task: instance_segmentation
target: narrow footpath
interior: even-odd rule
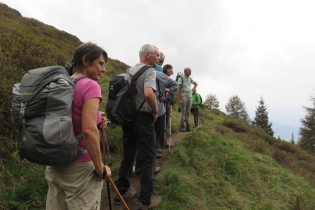
[[[187,133],[188,132],[177,132],[172,134],[171,139],[171,143],[174,147],[173,146],[169,152],[169,148],[166,148],[162,149],[162,158],[156,160],[156,166],[160,166],[162,171],[163,170],[163,166],[167,160],[169,155],[170,155],[172,150],[176,145],[179,142],[184,138]],[[140,175],[138,175],[134,172],[132,175],[131,181],[131,185],[139,194],[140,190]],[[111,186],[111,196],[112,210],[125,210],[124,206],[123,204],[117,205],[116,206],[113,202],[113,198],[115,193]],[[108,200],[105,200],[102,204],[100,210],[110,210]],[[126,203],[130,209],[130,210],[134,210],[135,200],[130,200],[132,201],[126,201]],[[104,187],[106,188],[106,183],[104,183]],[[157,172],[156,176],[160,175]]]

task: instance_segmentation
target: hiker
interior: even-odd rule
[[[173,103],[173,100],[171,100],[166,103],[165,102],[165,107],[166,111],[165,114],[166,119],[164,120],[165,124],[164,127],[166,128],[168,127],[170,115],[172,103]],[[173,69],[172,65],[168,64],[165,64],[163,67],[163,73],[167,75],[169,78],[172,74],[173,76]],[[168,147],[173,145],[169,145],[169,142],[167,142],[166,133],[162,136],[161,137],[160,142],[160,146],[163,147],[170,148]],[[165,92],[166,96],[167,94],[170,90],[167,88],[166,88]],[[178,90],[178,85],[176,89]]]
[[[164,62],[165,57],[164,53],[160,52],[159,56],[159,60],[158,64],[155,68],[155,70],[159,72],[163,72],[162,66]]]
[[[201,98],[200,94],[196,93],[196,89],[192,89],[192,101],[191,112],[193,113],[194,117],[194,127],[197,127],[198,125],[198,110],[201,103]]]
[[[165,74],[160,72],[156,74],[158,79],[159,79],[160,83],[160,95],[157,90],[156,95],[158,98],[159,96],[161,100],[158,99],[158,103],[159,115],[156,125],[157,129],[155,130],[160,134],[157,134],[157,147],[159,146],[168,148],[170,146],[169,145],[166,140],[166,106],[172,102],[177,93],[178,89],[178,85],[175,81]],[[157,125],[159,120],[160,125]]]
[[[76,136],[82,132],[83,136],[79,141],[78,145],[88,152],[71,163],[55,166],[47,166],[45,176],[48,182],[48,190],[46,204],[46,209],[50,210],[61,209],[99,209],[101,201],[101,193],[103,185],[103,180],[111,176],[111,172],[110,168],[102,163],[99,137],[99,133],[98,129],[104,129],[107,125],[106,118],[101,116],[99,110],[99,106],[102,99],[101,89],[98,83],[100,79],[101,74],[105,72],[105,64],[108,59],[108,55],[103,49],[96,45],[90,42],[81,44],[74,52],[72,63],[72,79],[82,76],[84,77],[76,82],[75,87],[74,95],[72,103],[72,112],[73,130]]]
[[[191,84],[195,85],[194,86],[193,89],[195,89],[199,85],[190,77],[191,73],[191,69],[187,66],[184,70],[184,75],[179,78],[178,81],[179,86],[178,91],[179,104],[181,105],[181,126],[180,130],[183,132],[187,131],[187,132],[191,130],[191,128],[189,122],[189,118],[191,107],[192,99]],[[186,127],[185,129],[185,124],[183,123],[186,123]]]
[[[130,182],[132,173],[133,165],[136,157],[136,153],[138,153],[140,164],[141,162],[140,194],[137,199],[136,204],[138,209],[148,209],[158,205],[162,202],[162,196],[151,197],[153,193],[155,184],[154,173],[156,153],[156,139],[155,135],[154,124],[158,116],[158,110],[156,97],[154,93],[156,90],[156,70],[153,68],[156,67],[159,60],[159,49],[152,45],[146,44],[141,47],[139,54],[140,62],[129,69],[129,73],[134,74],[145,65],[150,65],[153,67],[146,70],[137,80],[137,93],[135,97],[136,108],[140,107],[141,103],[145,100],[145,102],[136,116],[131,122],[127,122],[122,126],[123,136],[123,142],[124,152],[119,171],[118,178],[116,182],[116,186],[122,196],[126,201],[134,198],[138,195],[130,186]],[[120,204],[120,201],[117,196],[113,198],[115,204]]]
[[[165,111],[165,106],[164,104],[169,102],[172,101],[177,93],[178,88],[178,84],[172,79],[165,74],[161,72],[156,72],[157,83],[156,87],[157,89],[155,93],[156,98],[158,107],[158,116],[156,121],[154,125],[154,127],[156,135],[156,148],[157,152],[156,155],[156,159],[161,158],[162,156],[162,151],[159,152],[158,146],[161,145],[160,140],[163,138],[164,134],[165,124],[164,120],[166,109]],[[137,154],[135,169],[137,173],[141,173],[141,164],[139,160],[139,156]],[[155,167],[154,173],[158,173],[160,171],[160,167]],[[165,98],[165,92],[167,89],[168,93]]]

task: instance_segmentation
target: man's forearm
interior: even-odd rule
[[[194,87],[192,88],[196,89],[198,85],[198,83],[196,82],[193,83]]]
[[[183,87],[179,86],[178,89],[178,98],[181,100],[182,99],[181,94],[181,88]]]
[[[149,106],[150,107],[152,112],[156,114],[158,111],[157,103],[156,98],[154,93],[150,94],[147,98],[146,96],[146,101]]]

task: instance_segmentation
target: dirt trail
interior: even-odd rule
[[[169,149],[170,148],[165,148],[164,150],[162,147],[163,152],[162,154],[162,158],[156,160],[156,166],[160,166],[162,169],[163,171],[163,166],[164,164],[167,160],[168,155],[170,154]],[[178,133],[173,133],[171,137],[171,144],[175,146],[181,140],[182,140],[187,133],[188,132],[176,132]],[[138,175],[135,173],[133,173],[132,176],[131,181],[131,185],[137,192],[138,194],[140,191],[140,175]],[[115,193],[111,186],[111,191],[112,209],[115,210],[125,210],[124,206],[123,204],[117,205],[116,206],[113,202],[113,197]],[[108,200],[107,200],[102,203],[100,210],[108,210],[110,209],[109,206]],[[126,201],[126,203],[130,209],[131,210],[135,209],[134,208],[135,201],[133,200],[129,201]],[[106,185],[104,182],[104,187],[106,187]],[[155,175],[158,176],[158,174]]]

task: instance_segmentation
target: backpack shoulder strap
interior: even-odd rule
[[[159,91],[159,95],[158,98],[161,103],[161,99],[163,96],[163,92],[160,87],[160,81],[157,77],[156,79],[156,83],[158,87],[157,90]]]
[[[77,77],[73,79],[72,80],[75,85],[76,83],[77,82],[82,79],[87,77],[84,76],[82,75]]]
[[[148,65],[144,65],[137,73],[133,75],[133,79],[136,80],[148,69],[152,67],[153,66]],[[145,98],[137,110],[138,113],[143,106],[146,100]],[[129,72],[130,67],[126,72],[129,74],[131,73],[127,72],[128,70]]]
[[[80,80],[88,77],[82,75],[77,77],[73,79],[72,80],[75,85],[79,80]],[[78,142],[83,136],[83,132],[80,133],[75,137]],[[86,154],[87,152],[87,151],[85,148],[84,150],[82,149],[83,154]]]
[[[144,65],[137,73],[133,75],[134,79],[138,79],[138,77],[140,77],[147,69],[152,68],[154,68],[152,66],[148,65]]]

